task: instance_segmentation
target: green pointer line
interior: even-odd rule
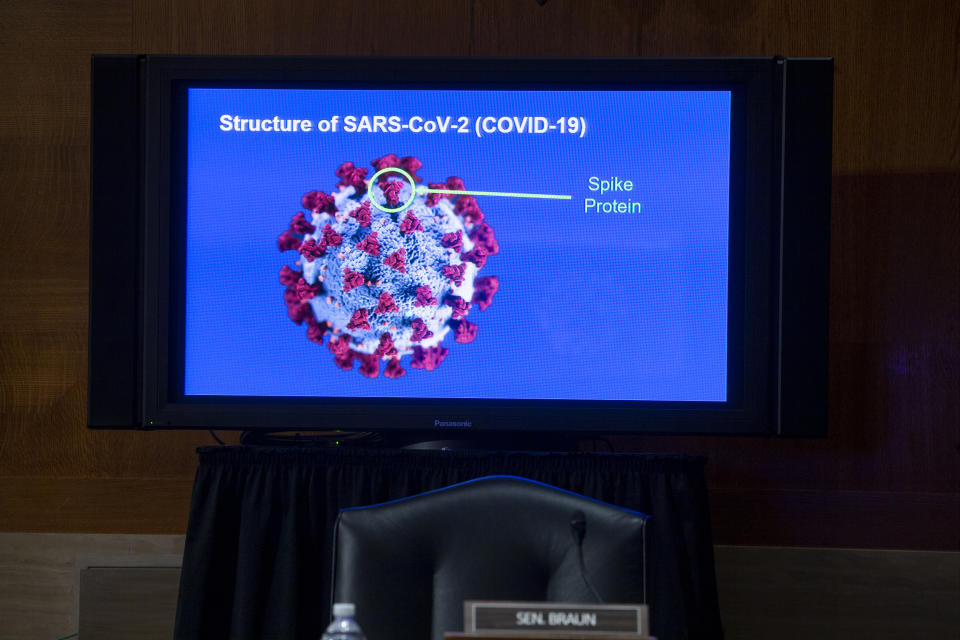
[[[572,200],[572,195],[541,194],[502,192],[476,191],[436,189],[426,188],[422,186],[417,188],[418,195],[425,195],[430,193],[460,195],[483,196],[493,196],[523,198],[549,199],[558,200]]]

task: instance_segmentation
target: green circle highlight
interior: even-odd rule
[[[411,194],[408,200],[400,206],[392,208],[385,207],[376,202],[371,194],[370,201],[371,205],[384,212],[389,213],[398,213],[410,207],[417,195],[417,187],[413,178],[409,173],[402,169],[397,167],[388,167],[378,171],[370,178],[368,190],[369,192],[372,186],[376,184],[376,180],[380,175],[391,172],[398,173],[410,183],[411,189]]]

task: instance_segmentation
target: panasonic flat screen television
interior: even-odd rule
[[[94,56],[92,86],[90,425],[96,427],[332,430],[434,434],[519,433],[531,434],[696,433],[822,435],[826,429],[828,256],[832,63],[823,59],[393,59]]]

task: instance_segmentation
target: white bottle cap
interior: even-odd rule
[[[335,603],[333,606],[333,617],[355,617],[355,607],[354,603]]]

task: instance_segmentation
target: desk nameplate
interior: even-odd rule
[[[638,636],[648,635],[647,606],[636,604],[601,604],[538,602],[480,601],[469,600],[464,602],[464,631],[468,633],[485,632],[509,632],[513,633],[548,632],[552,634]]]

